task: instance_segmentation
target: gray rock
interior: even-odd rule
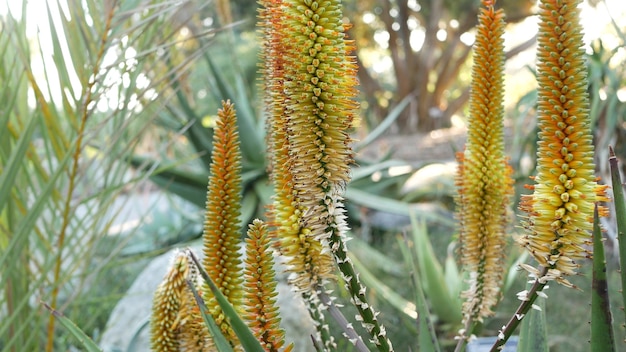
[[[174,254],[174,250],[153,259],[139,275],[126,294],[117,304],[110,317],[101,340],[100,345],[105,352],[145,352],[150,351],[149,322],[153,294],[164,276]],[[286,282],[286,275],[282,274],[283,269],[277,265],[276,269],[278,282],[277,287],[278,294],[277,301],[282,317],[281,325],[286,333],[286,342],[294,342],[294,351],[310,352],[314,350],[309,336],[315,332],[315,328],[299,295],[293,292]],[[200,257],[202,253],[200,246],[196,246],[191,249]]]

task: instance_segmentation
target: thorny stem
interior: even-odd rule
[[[311,292],[302,292],[303,300],[308,303],[307,308],[312,319],[313,319],[317,333],[317,336],[312,336],[314,345],[320,347],[325,351],[327,351],[336,348],[334,340],[329,331],[329,327],[325,320],[325,319],[322,309],[326,308],[319,302],[319,293],[323,292],[323,287],[319,287]],[[318,346],[321,342],[322,346]]]
[[[458,336],[458,341],[456,346],[454,352],[461,352],[465,346],[466,344],[468,335],[472,336],[471,335],[471,333],[474,327],[473,322],[473,320],[470,316],[466,321],[463,328],[463,333]]]
[[[501,351],[502,347],[508,340],[531,308],[538,296],[538,292],[542,292],[548,281],[542,280],[548,272],[548,267],[541,267],[540,272],[527,295],[526,299],[522,300],[521,304],[505,326],[503,328],[500,332],[496,341],[490,350],[490,352],[494,352]]]
[[[369,352],[369,350],[361,338],[354,329],[351,323],[350,324],[342,313],[334,303],[329,295],[322,291],[320,291],[320,299],[323,304],[327,307],[329,313],[333,318],[342,328],[346,336],[356,347],[357,351],[362,352]]]
[[[346,287],[351,294],[353,303],[356,307],[362,320],[361,322],[372,338],[373,342],[379,351],[394,351],[389,339],[387,339],[384,327],[380,325],[376,317],[377,314],[369,304],[365,294],[365,288],[361,283],[352,262],[347,255],[347,251],[344,240],[340,236],[337,230],[333,230],[329,239],[330,245],[336,261],[345,281]]]

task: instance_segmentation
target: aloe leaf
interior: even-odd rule
[[[381,270],[386,274],[392,275],[396,277],[405,277],[406,273],[400,262],[398,262],[394,259],[382,253],[359,238],[354,237],[348,242],[349,252],[350,254],[359,258],[367,258],[368,267],[374,267]]]
[[[247,162],[263,164],[264,158],[264,137],[258,133],[259,129],[256,122],[254,115],[251,109],[243,105],[249,102],[249,98],[245,98],[242,102],[238,102],[241,106],[238,110],[237,116],[238,130],[240,134],[240,140],[243,160],[245,165]],[[228,83],[222,71],[218,69],[213,61],[206,52],[204,56],[208,67],[215,80],[217,98],[225,100],[238,98],[241,99],[242,93],[237,94]],[[241,82],[238,87],[241,88]]]
[[[594,214],[593,237],[593,272],[591,298],[591,351],[615,351],[615,343],[612,325],[612,315],[610,309],[609,295],[606,271],[606,265],[603,241],[599,221],[597,205]]]
[[[249,328],[239,316],[233,307],[212,280],[191,250],[187,250],[188,253],[194,262],[200,273],[212,292],[230,325],[238,338],[245,351],[262,351],[264,350]]]
[[[206,183],[208,179],[208,174],[200,174],[185,170],[185,171],[176,168],[175,165],[165,165],[154,170],[148,178],[160,187],[169,191],[194,204],[200,208],[204,208],[206,204]],[[142,157],[132,156],[128,159],[132,166],[138,167],[143,166],[147,169],[152,169],[156,166],[156,162]]]
[[[451,219],[445,217],[429,211],[424,211],[417,209],[411,209],[408,203],[385,197],[372,194],[362,190],[351,187],[348,187],[345,194],[346,199],[354,203],[368,208],[391,213],[396,214],[409,216],[411,211],[415,216],[423,219],[435,221],[442,224],[452,226],[453,222]]]
[[[540,299],[535,302],[538,309],[531,309],[523,318],[517,350],[519,352],[549,352],[548,346],[547,329],[545,311],[545,299]],[[529,286],[533,284],[528,284]]]
[[[87,335],[77,326],[69,319],[62,314],[51,307],[47,303],[42,303],[46,309],[48,309],[55,318],[82,344],[86,351],[91,352],[100,352],[102,351],[92,339]]]
[[[400,311],[413,319],[418,317],[415,304],[407,300],[381,281],[377,279],[357,257],[349,254],[349,256],[353,262],[364,284],[371,289],[378,291],[387,302]]]
[[[410,94],[403,98],[391,111],[377,126],[374,130],[370,132],[364,140],[359,143],[354,147],[355,151],[358,151],[368,146],[385,132],[388,128],[392,126],[396,119],[400,116],[402,112],[409,103],[409,102],[415,98],[412,94]]]
[[[187,284],[193,294],[200,311],[202,317],[211,335],[212,340],[215,346],[219,352],[232,352],[233,349],[228,341],[224,336],[212,316],[208,311],[208,309],[203,300],[198,293],[192,282],[186,280]]]
[[[626,268],[624,268],[626,261],[626,205],[624,197],[623,188],[618,165],[618,160],[612,148],[610,148],[610,155],[609,162],[611,174],[613,194],[614,198],[613,203],[615,206],[615,211],[617,226],[617,235],[619,247],[619,254],[621,266],[621,271],[620,271],[622,287],[622,294],[623,302],[626,302]]]
[[[440,319],[446,322],[455,324],[460,323],[462,318],[461,309],[461,303],[457,297],[452,297],[444,279],[444,273],[441,265],[437,259],[428,236],[426,227],[423,222],[418,222],[415,216],[411,213],[412,236],[415,246],[415,254],[419,271],[424,284],[424,290],[429,300],[431,301],[434,312]]]
[[[352,170],[352,182],[359,179],[364,178],[371,177],[372,174],[378,171],[386,170],[392,167],[411,167],[404,161],[396,160],[388,160],[378,163],[374,163],[370,165],[364,166],[360,166]]]
[[[459,297],[462,290],[464,281],[462,276],[458,269],[456,261],[452,253],[454,249],[451,244],[446,257],[444,265],[444,280],[449,292],[451,297]]]
[[[411,277],[414,290],[417,315],[418,335],[417,337],[418,351],[430,351],[439,352],[440,349],[434,327],[431,320],[431,316],[423,287],[419,268],[414,258],[416,252],[415,247],[415,243],[409,240],[405,234],[404,242],[400,246],[402,254],[406,264],[411,270]]]

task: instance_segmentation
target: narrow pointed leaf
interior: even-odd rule
[[[51,307],[47,304],[43,303],[44,307],[49,310],[54,317],[60,322],[62,326],[66,328],[70,333],[73,336],[80,342],[87,352],[100,352],[102,351],[92,339],[87,335],[73,322],[62,314]]]
[[[11,193],[10,189],[14,186],[14,182],[19,170],[21,170],[20,164],[22,164],[25,158],[25,155],[30,145],[33,133],[35,130],[37,119],[32,117],[28,122],[28,124],[21,134],[16,146],[13,150],[7,164],[1,168],[2,172],[0,175],[0,213],[7,203],[7,200]]]
[[[227,320],[239,339],[239,340],[245,351],[263,351],[263,349],[259,342],[257,341],[252,332],[242,319],[239,316],[233,307],[212,280],[208,274],[204,269],[194,254],[189,250],[188,252],[195,264],[199,268],[200,273],[215,297]]]
[[[187,281],[187,285],[191,290],[198,305],[202,317],[211,335],[212,340],[216,347],[219,352],[232,352],[233,349],[226,338],[224,336],[212,316],[208,311],[207,307],[194,286],[190,281]],[[198,264],[196,261],[196,265]]]
[[[381,294],[388,303],[410,317],[414,319],[418,317],[415,304],[407,300],[381,281],[377,279],[375,275],[368,270],[366,266],[362,264],[360,260],[353,255],[349,255],[359,273],[361,278],[366,286],[371,289],[381,293]]]
[[[422,280],[418,266],[414,258],[416,252],[415,248],[415,243],[408,240],[408,238],[404,238],[404,243],[400,246],[405,263],[411,270],[411,277],[414,290],[417,315],[418,335],[417,337],[418,351],[432,351],[437,352],[441,351],[438,343],[437,338],[433,324],[431,320],[431,316],[422,283]]]
[[[422,219],[435,221],[441,224],[448,225],[452,225],[452,221],[450,219],[429,211],[421,211],[418,209],[411,209],[410,204],[387,197],[375,195],[362,190],[351,187],[347,187],[345,196],[349,201],[366,207],[372,209],[396,214],[409,216],[410,212],[414,213],[415,217]]]
[[[612,325],[612,315],[610,309],[609,295],[606,271],[607,271],[602,234],[599,223],[598,210],[596,205],[594,218],[593,237],[593,245],[594,249],[593,262],[593,272],[591,298],[591,351],[615,351],[615,343]]]
[[[461,305],[458,297],[452,297],[444,279],[444,274],[443,269],[436,257],[427,233],[425,224],[417,221],[414,215],[411,215],[412,230],[413,240],[415,244],[415,255],[417,258],[417,263],[424,286],[424,290],[432,304],[435,313],[442,320],[449,323],[459,323],[462,317],[461,312]]]
[[[361,150],[369,145],[379,137],[390,127],[391,127],[398,117],[399,117],[406,107],[415,97],[411,94],[402,99],[381,122],[377,127],[368,134],[365,139],[364,139],[357,144],[354,149],[357,151]]]
[[[623,190],[623,186],[618,165],[618,160],[611,147],[609,161],[611,173],[612,185],[613,192],[617,226],[617,235],[619,246],[619,254],[621,266],[621,277],[622,289],[621,289],[623,301],[621,302],[626,302],[626,270],[625,266],[626,260],[626,205]]]

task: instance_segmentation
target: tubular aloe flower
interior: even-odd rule
[[[246,242],[246,256],[244,274],[245,284],[244,295],[246,310],[245,316],[251,329],[266,351],[278,351],[284,343],[284,331],[279,327],[280,318],[276,301],[277,292],[273,266],[273,258],[266,226],[262,221],[257,219],[250,225]]]
[[[503,10],[494,10],[494,1],[483,0],[478,18],[479,22],[474,47],[474,61],[472,72],[468,137],[465,154],[458,154],[459,167],[456,180],[458,191],[457,201],[459,208],[460,236],[462,263],[470,278],[470,287],[464,294],[466,301],[463,307],[466,322],[474,320],[482,321],[484,317],[493,315],[492,307],[497,303],[500,297],[500,288],[504,271],[504,260],[506,219],[512,191],[510,173],[504,153],[503,130],[503,98],[504,44],[503,35],[505,26]]]
[[[587,88],[587,81],[581,27],[579,22],[580,0],[542,0],[539,7],[540,25],[538,43],[538,124],[540,128],[537,157],[537,171],[533,194],[522,197],[520,208],[528,213],[528,219],[525,224],[528,234],[518,239],[520,244],[524,246],[542,266],[548,268],[556,280],[564,285],[572,286],[563,276],[574,275],[580,265],[576,261],[590,256],[589,249],[595,202],[608,200],[605,195],[605,186],[597,185],[594,173],[594,150],[590,125]]]
[[[150,323],[151,331],[151,350],[157,352],[179,351],[179,342],[178,337],[180,330],[180,322],[181,318],[180,314],[181,300],[185,290],[189,290],[186,285],[186,281],[190,271],[191,264],[184,252],[179,252],[174,257],[170,268],[163,281],[159,286],[153,298],[153,310]]]
[[[241,310],[243,292],[242,285],[242,270],[238,252],[241,225],[239,221],[241,197],[241,179],[240,175],[241,161],[235,111],[233,105],[229,101],[222,103],[222,109],[218,111],[218,117],[214,135],[214,140],[207,197],[206,214],[204,226],[203,243],[205,257],[203,261],[203,266],[224,295],[236,309]],[[216,300],[210,293],[209,287],[204,287],[205,294],[204,298],[211,313],[224,334],[236,346],[236,336],[226,321]]]

